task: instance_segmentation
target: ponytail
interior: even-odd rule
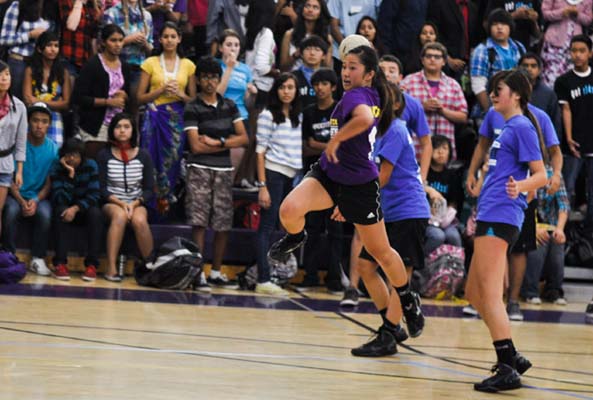
[[[394,117],[394,111],[395,95],[393,90],[389,84],[382,70],[378,67],[372,85],[379,93],[381,107],[381,111],[378,124],[377,135],[379,137],[383,135],[388,129]]]
[[[534,126],[536,130],[543,160],[545,165],[549,165],[549,156],[541,128],[537,120],[531,111],[526,106],[523,110],[523,114],[527,117]]]

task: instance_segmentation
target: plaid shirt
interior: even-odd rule
[[[558,191],[553,195],[547,195],[547,185],[537,190],[537,220],[539,224],[547,224],[555,226],[557,225],[558,221],[559,212],[563,211],[568,213],[570,209],[569,201],[563,178],[561,176],[561,183]],[[550,166],[546,166],[546,170],[548,179],[553,175],[553,170]]]
[[[59,8],[62,25],[61,54],[69,61],[79,67],[82,67],[92,54],[92,40],[96,35],[101,16],[94,8],[84,4],[81,13],[81,19],[75,31],[69,30],[66,26],[68,18],[73,9],[74,0],[59,0]]]
[[[467,103],[460,85],[453,79],[441,72],[441,77],[436,97],[440,102],[443,107],[455,111],[461,111],[467,113]],[[422,103],[431,98],[431,92],[429,84],[423,71],[408,75],[401,83],[402,89],[412,96],[416,98]],[[428,124],[433,135],[437,134],[445,136],[450,139],[452,147],[452,159],[456,159],[455,134],[455,124],[446,119],[445,117],[435,112],[425,112]]]
[[[19,11],[19,1],[14,1],[9,7],[6,12],[0,33],[0,45],[10,47],[10,52],[25,57],[30,57],[34,51],[35,40],[29,38],[29,32],[37,28],[50,28],[49,22],[41,18],[33,22],[23,21],[17,30]]]
[[[521,55],[525,53],[525,48],[521,43],[510,39],[508,41],[511,52],[512,63],[509,59],[504,58],[491,38],[487,38],[486,44],[481,43],[477,46],[471,56],[470,61],[470,76],[480,76],[489,79],[496,73],[502,70],[507,70],[516,67],[521,56]],[[489,55],[489,49],[493,47],[497,54],[493,62],[490,64]]]
[[[139,31],[144,32],[148,42],[152,47],[153,43],[153,26],[151,14],[142,8],[142,16],[136,7],[136,9],[129,8],[129,24],[127,29],[123,12],[122,4],[118,4],[105,11],[103,20],[107,24],[115,24],[121,27],[127,36]],[[141,45],[135,44],[127,44],[122,50],[121,59],[131,65],[140,66],[146,58],[146,51]]]

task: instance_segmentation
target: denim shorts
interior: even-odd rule
[[[10,188],[12,184],[13,180],[13,174],[11,173],[0,173],[0,187],[6,187]]]

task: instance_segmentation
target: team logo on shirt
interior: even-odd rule
[[[333,137],[337,134],[338,130],[338,119],[334,118],[331,118],[330,121],[330,136]]]
[[[377,118],[379,117],[381,113],[381,109],[377,106],[372,106],[371,109],[372,112],[374,117]]]
[[[573,100],[582,96],[589,95],[593,94],[593,85],[589,84],[586,84],[581,87],[574,89],[570,91],[570,95]]]
[[[505,2],[504,7],[505,11],[510,12],[514,11],[519,8],[524,7],[526,7],[532,9],[533,7],[532,2],[517,1],[517,2],[511,1],[513,2]]]

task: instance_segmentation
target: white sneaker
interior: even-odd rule
[[[543,304],[542,303],[542,301],[540,297],[529,297],[531,298],[527,298],[526,301],[528,304],[539,305]]]
[[[202,271],[199,277],[194,284],[194,290],[204,293],[209,293],[213,292],[211,287],[207,282],[204,272]]]
[[[463,306],[462,313],[465,315],[478,316],[478,312],[472,305],[468,305],[464,307]]]
[[[287,296],[289,295],[288,291],[284,290],[279,286],[269,281],[264,283],[259,283],[256,285],[255,292],[261,294],[271,295],[278,296]]]
[[[554,301],[553,304],[562,306],[566,306],[567,304],[566,298],[560,297]]]
[[[39,275],[44,276],[48,276],[52,275],[50,270],[47,266],[44,259],[36,257],[34,257],[31,262],[29,266],[29,269]]]

